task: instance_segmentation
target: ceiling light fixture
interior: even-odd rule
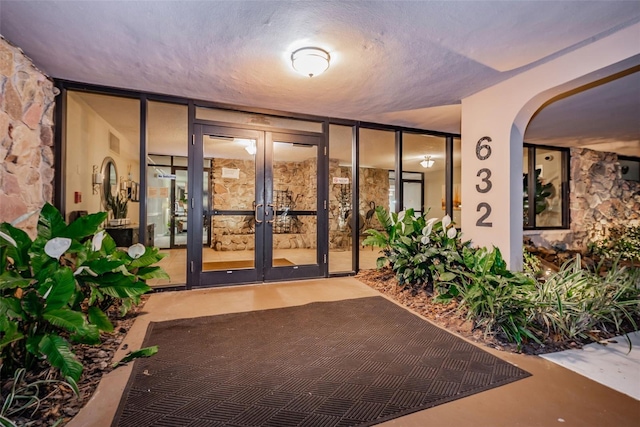
[[[431,160],[431,156],[426,156],[425,155],[424,160],[421,161],[420,164],[423,168],[429,168],[433,166],[434,162],[435,161]]]
[[[294,51],[291,55],[292,66],[298,73],[311,77],[319,75],[329,68],[330,60],[330,56],[328,52],[320,48],[314,47],[304,47]]]

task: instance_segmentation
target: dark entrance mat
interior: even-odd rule
[[[137,360],[112,426],[122,427],[165,426],[311,426],[368,426],[431,407],[527,377],[528,373],[433,325],[382,297],[368,297],[334,302],[322,302],[286,308],[151,323],[143,345],[160,345],[160,351],[152,358]]]

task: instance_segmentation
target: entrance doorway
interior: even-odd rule
[[[203,196],[190,197],[188,238],[190,242],[198,242],[189,248],[191,286],[210,286],[316,277],[322,276],[326,259],[323,241],[317,237],[326,235],[326,225],[322,186],[325,180],[320,178],[323,172],[323,137],[306,132],[262,131],[220,126],[195,125],[195,142],[190,155],[190,164],[202,166],[189,169],[189,194]]]

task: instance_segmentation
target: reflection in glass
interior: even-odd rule
[[[273,265],[276,266],[277,260],[283,258],[279,250],[296,249],[294,257],[285,258],[290,264],[317,264],[317,146],[312,144],[281,142],[276,141],[273,145],[273,210],[267,210],[276,213],[272,219],[273,241]]]
[[[390,183],[389,172],[395,169],[395,132],[360,128],[360,139],[359,198],[358,210],[360,226],[358,231],[359,239],[359,265],[361,269],[371,269],[376,268],[376,260],[380,255],[379,248],[363,247],[360,243],[366,236],[363,232],[368,229],[383,230],[382,226],[377,219],[375,212],[375,207],[382,207],[386,210],[390,211],[390,197],[393,187]]]
[[[187,173],[186,169],[188,150],[188,107],[184,105],[152,101],[148,101],[147,130],[148,141],[147,172],[147,224],[154,224],[154,242],[167,256],[159,263],[170,276],[171,280],[155,279],[148,282],[152,286],[186,284],[187,259],[186,254],[186,236],[188,228],[187,216]]]
[[[353,128],[349,126],[329,125],[329,210],[329,273],[353,271],[352,258],[351,217],[352,207],[352,150]]]
[[[461,227],[461,212],[462,208],[461,189],[461,138],[454,138],[453,141],[453,218],[452,218],[457,227]]]
[[[536,200],[536,227],[562,227],[562,194],[561,190],[562,178],[562,156],[560,151],[540,148],[535,148],[535,164],[536,190],[535,194]]]

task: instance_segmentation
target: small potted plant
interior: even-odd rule
[[[127,218],[128,204],[128,198],[120,193],[117,193],[116,196],[108,195],[106,199],[107,209],[112,212],[113,218],[109,222],[111,226],[120,225],[126,225],[129,219]]]

